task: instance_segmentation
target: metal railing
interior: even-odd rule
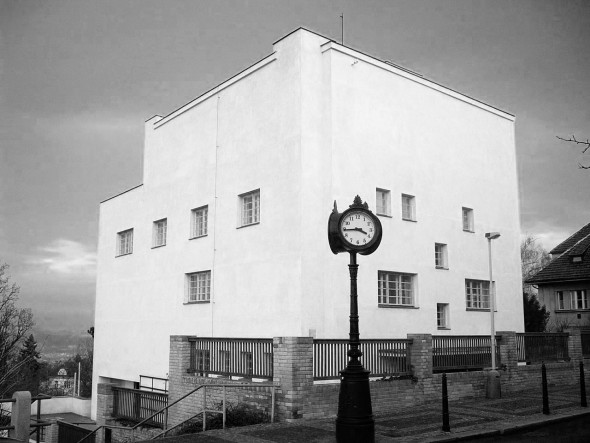
[[[447,336],[432,336],[432,346],[433,372],[439,372],[453,370],[465,370],[482,369],[487,367],[491,367],[491,340],[490,336],[477,336],[449,335]],[[496,357],[497,365],[500,365],[499,347],[496,346]]]
[[[582,353],[584,358],[590,358],[590,331],[581,331],[581,332]]]
[[[140,375],[139,388],[140,389],[155,391],[166,393],[168,392],[168,379],[164,378],[142,375]]]
[[[167,433],[202,414],[203,430],[206,430],[206,413],[221,413],[223,417],[222,420],[222,426],[225,430],[226,422],[226,387],[243,387],[262,388],[266,387],[271,388],[271,406],[270,423],[274,422],[275,408],[275,384],[269,384],[255,383],[245,384],[231,383],[233,384],[218,384],[200,385],[173,402],[160,409],[133,426],[129,427],[110,425],[101,425],[93,431],[82,438],[76,443],[88,442],[90,438],[94,439],[97,433],[102,429],[117,429],[131,432],[131,443],[135,442],[135,430],[144,424],[148,424],[154,421],[154,417],[161,415],[165,418],[162,432],[152,437],[152,440],[166,435]],[[173,406],[179,403],[203,388],[203,407],[192,416],[185,420],[169,428],[168,425],[168,410]],[[207,388],[223,388],[222,410],[210,410],[206,409],[206,392]]]
[[[41,401],[50,399],[53,397],[43,394],[39,394],[36,396],[31,398],[31,405],[37,402],[37,406],[36,417],[31,417],[30,429],[31,427],[32,429],[28,435],[36,434],[35,440],[38,443],[42,440],[43,431],[44,427],[52,425],[50,423],[41,421]],[[14,430],[16,426],[12,425],[4,426],[0,424],[0,431],[7,431]],[[12,398],[8,399],[0,399],[0,404],[5,403],[16,403],[16,399]],[[11,415],[8,414],[1,417],[8,417]],[[9,412],[8,410],[3,412]]]
[[[240,338],[202,338],[190,337],[190,365],[187,372],[203,375],[214,374],[229,376],[236,376],[252,378],[273,378],[273,340],[261,338],[246,339]]]
[[[569,360],[568,339],[570,334],[566,333],[517,333],[516,338],[518,361],[530,363],[552,361],[565,361]]]
[[[410,375],[410,368],[408,348],[412,341],[408,339],[366,339],[360,341],[360,349],[363,355],[360,359],[365,369],[371,371],[370,376]],[[313,370],[314,380],[340,379],[340,371],[346,367],[348,360],[347,356],[349,341],[344,339],[315,339],[313,343]]]
[[[159,427],[164,427],[166,419],[163,414],[154,414],[154,412],[166,407],[168,402],[168,394],[159,393],[125,388],[121,387],[112,387],[114,395],[113,417],[139,422],[151,416],[151,419],[146,424]]]
[[[65,422],[61,420],[57,420],[58,430],[58,439],[59,443],[75,443],[81,439],[92,434],[92,436],[87,440],[87,443],[94,443],[96,439],[95,436],[97,435],[92,433],[92,430],[88,429],[69,423]]]

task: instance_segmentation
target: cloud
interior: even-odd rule
[[[57,239],[47,245],[39,248],[39,256],[31,257],[26,261],[28,265],[36,267],[36,271],[70,277],[76,277],[84,279],[94,278],[96,274],[96,252],[84,244],[72,240],[64,239]]]

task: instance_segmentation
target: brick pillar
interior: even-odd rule
[[[171,404],[188,392],[182,378],[188,375],[187,371],[190,365],[190,347],[189,336],[172,335],[170,339],[169,370],[168,375],[169,381],[168,390],[168,404]],[[181,409],[189,403],[185,401],[173,406],[169,409],[168,422],[169,427],[179,423],[190,416]],[[193,395],[193,399],[199,396]]]
[[[576,369],[578,369],[579,363],[581,361],[583,361],[583,356],[581,336],[581,332],[580,328],[576,327],[572,327],[565,330],[565,332],[569,333],[568,344],[568,350],[569,356],[571,360],[574,364]]]
[[[8,437],[20,441],[29,442],[30,413],[31,407],[31,395],[29,391],[17,391],[11,397],[17,401],[12,405],[11,418],[11,425],[16,428],[9,430]]]
[[[97,383],[97,405],[96,422],[97,426],[104,426],[111,419],[114,407],[114,393],[112,388],[116,384],[106,383]],[[96,433],[96,443],[102,443],[104,440],[104,428]]]
[[[432,334],[407,334],[407,338],[413,340],[411,345],[409,345],[408,351],[410,356],[410,360],[412,375],[420,381],[431,378],[433,374],[432,349]]]
[[[500,357],[500,363],[503,369],[505,365],[507,371],[513,371],[517,369],[518,363],[518,356],[516,338],[516,332],[512,331],[497,331],[495,336],[499,337],[498,342]]]
[[[309,394],[313,387],[313,337],[274,337],[273,342],[273,381],[277,388],[276,404],[277,408],[277,414],[280,420],[291,421],[302,417],[309,404]]]
[[[44,442],[47,443],[58,443],[58,437],[59,427],[56,419],[47,419],[46,421],[50,423],[51,423],[51,425],[46,427],[44,433],[45,431],[45,438]]]

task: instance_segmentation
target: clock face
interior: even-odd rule
[[[339,228],[343,239],[348,243],[355,246],[360,247],[367,245],[373,240],[375,233],[375,226],[373,218],[364,211],[356,211],[354,210],[347,213],[345,217],[342,218]]]

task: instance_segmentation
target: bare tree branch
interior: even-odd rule
[[[572,135],[572,137],[568,139],[559,136],[555,136],[560,140],[576,144],[586,146],[581,150],[582,154],[585,154],[590,148],[590,139],[585,140],[587,141],[577,140],[574,135]],[[578,167],[581,169],[590,169],[590,165],[584,165],[580,163],[578,163]]]

